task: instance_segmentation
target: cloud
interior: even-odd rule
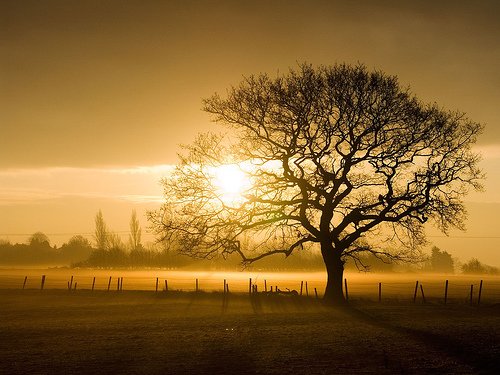
[[[174,165],[164,164],[165,165],[142,166],[133,167],[129,168],[123,168],[109,169],[110,173],[125,174],[146,174],[146,175],[150,174],[166,176],[176,167]]]
[[[0,206],[5,205],[15,205],[46,201],[61,198],[62,195],[56,192],[50,191],[41,190],[33,189],[18,189],[14,190],[10,189],[2,189],[0,192]]]
[[[166,176],[174,167],[169,165],[154,165],[152,166],[145,166],[117,168],[51,168],[29,169],[12,169],[0,171],[0,205],[15,205],[67,198],[102,199],[127,201],[137,203],[156,203],[162,201],[162,189],[159,183],[160,179]]]

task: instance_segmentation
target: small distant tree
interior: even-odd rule
[[[85,248],[91,248],[91,245],[89,240],[83,236],[81,235],[75,235],[70,238],[66,244],[63,244],[63,246],[74,247],[74,248],[78,247]]]
[[[83,261],[88,258],[92,251],[91,244],[89,240],[81,235],[76,235],[71,237],[68,242],[63,244],[60,248],[60,259],[71,264],[77,262]]]
[[[499,269],[482,263],[476,258],[471,258],[468,262],[464,263],[461,267],[462,272],[465,274],[491,274],[495,275],[499,274]]]
[[[130,222],[130,226],[129,245],[131,250],[133,251],[137,251],[142,249],[141,238],[141,232],[142,232],[135,210],[133,210],[131,215]]]
[[[35,233],[31,235],[28,241],[28,242],[30,246],[42,247],[50,247],[50,241],[47,235],[46,235],[42,232],[35,232]]]
[[[468,274],[482,274],[486,272],[486,269],[482,263],[476,258],[472,258],[467,262],[462,265],[462,272]]]
[[[108,245],[109,249],[117,249],[124,250],[125,247],[123,242],[119,235],[117,233],[111,232],[109,233],[108,234]]]
[[[324,297],[327,302],[344,302],[342,289],[344,265],[348,258],[357,258],[365,252],[391,260],[412,261],[425,240],[424,224],[429,220],[445,233],[451,227],[463,228],[465,211],[462,199],[469,189],[480,189],[481,172],[478,166],[479,156],[471,150],[483,126],[468,119],[463,113],[447,111],[434,104],[424,104],[399,84],[397,78],[362,66],[339,65],[315,68],[305,63],[298,69],[272,79],[266,73],[246,78],[223,97],[217,94],[204,101],[204,110],[231,130],[224,136],[212,135],[200,136],[186,151],[172,175],[164,181],[166,202],[160,211],[149,216],[162,239],[176,243],[180,252],[194,257],[209,258],[238,254],[246,265],[273,254],[289,255],[295,251],[303,251],[307,242],[320,248],[328,277]],[[211,171],[228,164],[238,165],[252,184],[240,198],[228,203],[214,185]],[[255,239],[256,247],[246,248],[241,244],[244,233]]]
[[[454,262],[452,258],[451,254],[445,251],[441,251],[439,248],[434,246],[431,251],[431,255],[429,261],[430,265],[430,269],[432,272],[453,273],[454,271]]]
[[[109,233],[101,210],[99,210],[95,218],[95,228],[94,237],[96,244],[96,248],[100,250],[108,250],[110,243],[110,233]]]

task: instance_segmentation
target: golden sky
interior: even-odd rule
[[[57,243],[66,239],[66,233],[92,233],[94,213],[101,208],[112,229],[127,230],[130,211],[135,208],[140,212],[156,206],[162,191],[157,179],[175,162],[179,143],[190,143],[197,132],[215,129],[201,109],[201,99],[237,83],[243,75],[262,72],[273,74],[306,61],[314,64],[351,63],[362,62],[369,66],[396,75],[423,101],[435,101],[446,108],[464,111],[474,120],[486,124],[486,130],[478,145],[484,156],[483,167],[488,175],[486,193],[467,197],[470,216],[467,233],[454,233],[452,238],[429,238],[439,246],[461,257],[478,256],[486,262],[498,265],[500,197],[500,132],[498,106],[500,102],[500,3],[496,1],[229,1],[99,1],[3,0],[0,4],[0,236],[17,242],[36,230],[44,231]]]

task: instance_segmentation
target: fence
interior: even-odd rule
[[[312,273],[270,274],[246,273],[159,271],[157,276],[154,270],[143,272],[113,270],[107,275],[105,270],[99,270],[92,274],[92,270],[73,274],[70,269],[65,272],[40,273],[32,272],[23,276],[19,274],[0,274],[0,289],[66,289],[70,291],[82,290],[97,291],[120,291],[127,290],[160,292],[169,291],[203,292],[270,293],[296,294],[304,297],[321,298],[326,284],[324,274]],[[343,284],[344,294],[347,300],[371,300],[380,302],[406,300],[416,303],[436,302],[449,303],[468,303],[474,305],[481,303],[500,303],[500,277],[473,278],[464,276],[439,277],[435,276],[418,276],[412,279],[412,275],[390,275],[376,274],[367,276],[357,275],[347,275]]]

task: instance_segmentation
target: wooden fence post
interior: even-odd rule
[[[382,284],[383,283],[379,282],[378,289],[378,302],[381,302],[382,290]]]
[[[301,281],[300,290],[300,296],[302,296],[303,292],[303,283],[305,282]]]
[[[168,292],[168,283],[167,279],[164,280],[165,286],[165,292]]]
[[[158,276],[156,279],[155,292],[158,292],[159,280]]]
[[[308,297],[309,296],[308,291],[308,283],[306,280],[305,284],[306,296]]]
[[[472,307],[473,303],[473,284],[471,284],[470,289],[470,304]]]
[[[77,287],[77,283],[75,280],[74,287],[74,291],[76,291]]]
[[[73,277],[72,275],[69,283],[68,289],[71,290],[73,285]]]
[[[478,303],[477,301],[478,307],[480,303],[482,290],[483,280],[480,280],[479,290],[478,295]]]
[[[446,280],[445,285],[444,303],[445,304],[447,303],[448,289],[449,282],[450,281]]]
[[[120,286],[120,291],[123,291],[123,277],[121,277]]]
[[[415,286],[414,294],[413,299],[414,304],[416,301],[417,294],[419,283],[417,279]]]
[[[46,277],[45,275],[42,275],[41,282],[41,290],[45,289],[44,288],[45,281]]]
[[[226,279],[224,279],[223,286],[224,287],[223,292],[225,295],[226,291]]]
[[[266,293],[267,291],[267,280],[264,280],[264,287]]]
[[[23,285],[23,289],[24,291],[27,282],[28,276],[25,276]]]
[[[110,276],[109,278],[107,290],[108,290],[109,292],[110,288],[112,277]]]
[[[252,278],[249,278],[249,294],[253,293],[252,292]]]
[[[314,290],[316,299],[318,299],[318,295],[317,290],[315,287]]]
[[[347,279],[345,277],[344,281],[345,289],[345,296],[347,302],[349,300],[348,289]]]
[[[422,284],[420,284],[420,288],[424,304],[425,302],[426,304],[426,301],[423,288]]]
[[[120,277],[118,277],[117,280],[117,291],[119,291],[120,285]]]
[[[94,278],[92,280],[92,291],[94,291],[95,281],[95,275]]]
[[[198,292],[199,290],[199,282],[197,278],[196,279],[195,291]]]

